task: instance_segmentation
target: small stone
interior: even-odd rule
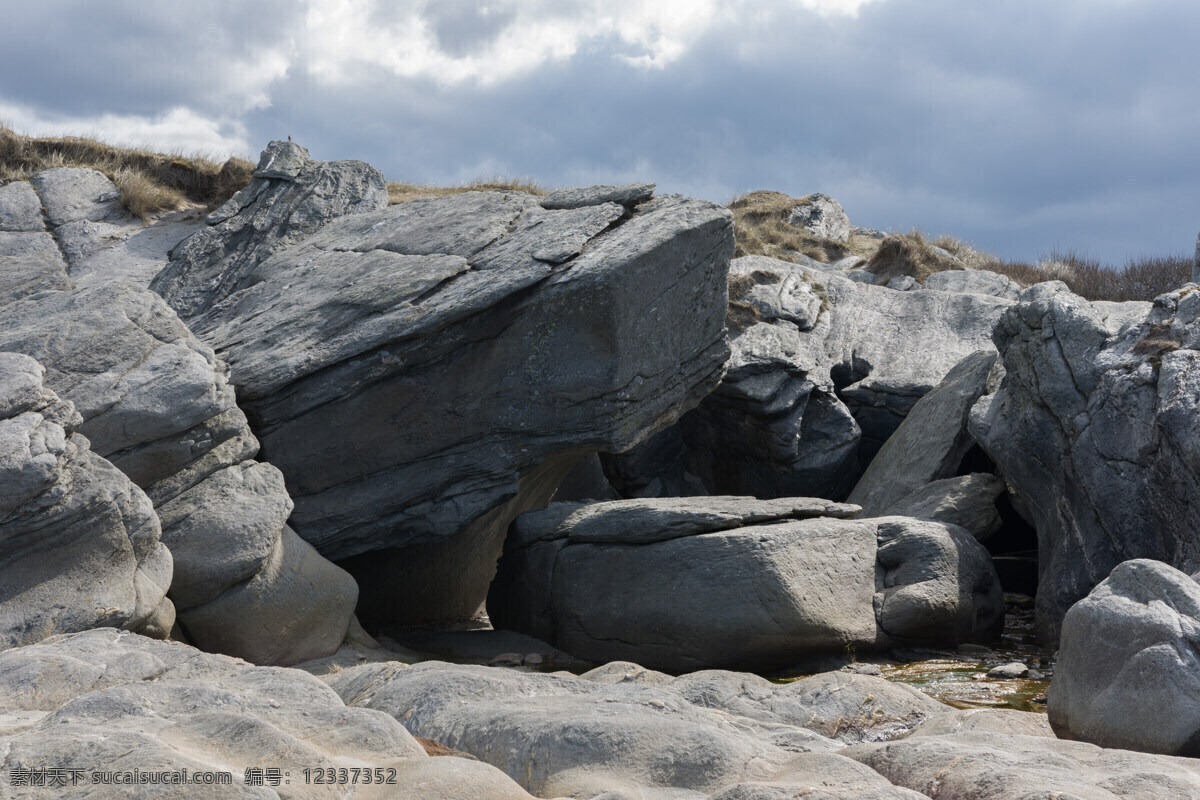
[[[503,653],[494,657],[488,662],[489,666],[498,667],[517,667],[522,666],[524,660],[522,655],[518,653]]]
[[[989,678],[1006,679],[1013,679],[1022,678],[1028,676],[1029,672],[1028,666],[1021,662],[1013,662],[995,667],[988,671],[987,675]]]
[[[899,291],[908,291],[916,288],[920,288],[920,284],[912,276],[906,275],[901,275],[893,278],[886,283],[887,288]]]
[[[816,193],[800,200],[792,210],[787,224],[804,229],[810,235],[846,243],[850,236],[851,228],[848,218],[843,208],[837,200],[821,193]]]

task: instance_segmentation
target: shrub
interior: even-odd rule
[[[1194,258],[1185,255],[1151,256],[1129,259],[1123,270],[1071,251],[1055,251],[1036,265],[1011,262],[993,261],[981,264],[980,268],[1004,274],[1026,287],[1044,281],[1061,280],[1075,293],[1089,300],[1100,300],[1121,302],[1135,300],[1149,301],[1164,293],[1172,291],[1190,281]]]
[[[755,191],[737,197],[728,204],[734,215],[735,241],[735,256],[764,255],[785,260],[793,260],[793,255],[798,253],[824,263],[837,260],[851,253],[851,246],[835,241],[812,236],[787,222],[792,210],[802,200],[774,191]]]

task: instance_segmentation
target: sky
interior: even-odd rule
[[[821,191],[841,201],[852,223],[885,230],[951,234],[1005,259],[1032,261],[1064,249],[1120,265],[1131,257],[1193,253],[1200,224],[1200,6],[1193,0],[668,0],[234,0],[151,2],[140,0],[50,0],[8,4],[0,34],[0,122],[30,135],[93,135],[114,143],[253,160],[269,140],[291,137],[320,159],[363,159],[380,168],[389,180],[447,185],[494,177],[532,179],[549,188],[640,181],[724,204],[747,190],[769,189],[799,196]]]

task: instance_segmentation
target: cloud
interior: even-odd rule
[[[247,141],[245,126],[241,123],[208,119],[185,107],[176,107],[153,117],[129,115],[105,114],[89,117],[58,116],[46,117],[27,107],[0,102],[0,122],[25,135],[44,137],[63,136],[88,136],[111,144],[132,147],[148,147],[162,151],[206,155],[219,159],[234,155],[248,157],[256,150]]]

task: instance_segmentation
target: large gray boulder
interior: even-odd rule
[[[172,575],[172,557],[160,541],[160,526],[149,499],[118,470],[89,449],[88,440],[74,431],[81,419],[69,402],[63,402],[43,384],[43,367],[27,355],[0,352],[0,559],[4,577],[0,584],[0,649],[32,644],[54,634],[73,632],[101,626],[115,626],[165,637],[176,618],[172,602],[165,597]]]
[[[925,281],[924,288],[939,291],[989,295],[1016,301],[1020,293],[1022,286],[1006,276],[995,272],[967,268],[965,269],[945,270],[931,274]]]
[[[1005,482],[995,475],[987,473],[972,473],[967,475],[937,480],[923,486],[891,504],[886,512],[890,514],[953,524],[967,530],[981,543],[998,531],[1003,525],[996,503],[1006,490]]]
[[[127,220],[129,216],[120,203],[120,192],[110,179],[97,170],[85,168],[61,167],[42,171],[33,176],[30,182],[36,190],[50,225],[56,227],[73,222],[88,221]]]
[[[163,540],[178,551],[173,592],[180,624],[196,644],[254,660],[291,663],[333,653],[345,635],[356,595],[355,583],[343,570],[298,555],[285,561],[291,567],[305,565],[313,572],[305,579],[282,572],[285,524],[291,505],[282,477],[274,468],[249,461],[259,448],[237,403],[223,364],[183,324],[159,296],[129,283],[108,283],[80,289],[46,292],[6,305],[0,318],[0,349],[30,354],[46,367],[46,384],[77,407],[83,421],[77,426],[97,454],[104,456],[146,492],[163,516]],[[206,622],[219,595],[224,619],[218,630]]]
[[[714,667],[761,670],[788,666],[852,649],[875,650],[899,643],[983,641],[995,635],[1003,619],[1002,593],[988,554],[966,531],[950,526],[895,517],[865,520],[840,519],[857,508],[802,497],[765,501],[748,498],[704,497],[613,501],[588,505],[561,503],[521,516],[512,527],[487,604],[494,625],[526,633],[590,661],[627,660],[673,671]]]
[[[791,225],[801,228],[813,236],[841,242],[848,242],[851,232],[851,225],[843,208],[837,200],[822,193],[815,193],[799,200],[793,208],[787,221]]]
[[[311,161],[307,150],[292,142],[274,141],[264,150],[251,182],[207,218],[209,225],[180,243],[171,253],[171,261],[150,285],[185,319],[195,316],[247,284],[255,267],[271,253],[313,233],[334,218],[386,208],[388,197],[382,173],[361,161]]]
[[[272,187],[256,200],[249,188],[236,215],[185,242],[155,285],[187,315],[204,306],[188,324],[229,363],[241,403],[253,421],[267,458],[284,473],[296,507],[290,524],[323,554],[348,566],[364,585],[360,607],[371,623],[469,617],[480,610],[509,521],[519,512],[545,504],[570,466],[586,451],[623,451],[676,420],[719,382],[728,352],[723,329],[728,259],[733,247],[730,214],[714,204],[677,196],[655,197],[630,211],[612,202],[561,210],[545,209],[534,196],[510,192],[471,192],[339,217],[296,245],[280,249],[281,238],[249,237],[250,220],[277,214]],[[220,261],[198,260],[200,251],[233,254]],[[244,217],[246,228],[225,229]]]
[[[967,422],[972,406],[986,390],[989,375],[998,356],[990,349],[971,354],[953,368],[939,385],[916,403],[892,436],[886,441],[846,500],[862,507],[864,517],[893,512],[892,507],[904,497],[934,481],[956,476],[963,458],[974,443],[967,432]]]
[[[1121,564],[1085,598],[1071,607],[1063,621],[1055,679],[1048,694],[1049,719],[1059,737],[1087,741],[1102,746],[1193,757],[1200,755],[1200,665],[1195,654],[1200,650],[1200,585],[1191,577],[1159,561],[1131,560]]]
[[[994,333],[1007,375],[997,393],[983,397],[971,414],[970,429],[1029,511],[1037,531],[1039,547],[1038,631],[1047,639],[1055,639],[1063,614],[1124,560],[1152,557],[1190,573],[1200,567],[1200,418],[1196,400],[1200,390],[1200,292],[1190,286],[1147,303],[1091,303],[1071,293],[1061,282],[1031,286],[1002,318]]]
[[[681,422],[688,468],[713,494],[747,494],[770,497],[808,494],[840,499],[850,492],[868,459],[896,429],[915,403],[943,380],[954,366],[976,351],[994,351],[990,329],[1009,302],[1000,298],[938,292],[901,292],[859,284],[838,275],[759,256],[736,259],[731,265],[729,325],[733,350],[727,376],[717,390]]]
[[[399,796],[449,800],[466,797],[531,800],[529,795],[492,766],[458,757],[429,758],[420,743],[389,715],[347,706],[321,681],[299,670],[257,667],[229,657],[205,654],[183,644],[158,642],[109,628],[51,638],[37,645],[0,652],[0,795],[20,800],[51,796],[92,800],[222,798],[339,798],[349,796],[382,800]],[[104,773],[178,773],[186,768],[190,779],[205,780],[204,772],[225,775],[228,782],[202,786],[166,782],[104,781]],[[48,770],[65,777],[65,785],[35,784],[27,776]],[[336,775],[350,776],[357,769],[359,779],[338,784]],[[331,769],[336,779],[326,785],[317,779]],[[372,772],[370,785],[361,778],[365,770]]]
[[[1200,800],[1200,765],[1195,760],[1131,752],[1045,737],[958,730],[950,735],[918,735],[890,742],[858,744],[838,753],[867,765],[898,786],[907,787],[935,800],[1052,800]]]
[[[409,731],[466,752],[505,771],[530,792],[542,797],[632,797],[660,800],[683,797],[753,797],[745,792],[789,790],[788,796],[827,796],[811,793],[816,786],[833,795],[894,800],[919,798],[866,771],[856,770],[833,752],[840,743],[802,727],[814,716],[804,697],[787,686],[776,687],[756,676],[712,673],[676,679],[656,673],[647,681],[608,680],[606,670],[595,680],[562,675],[543,675],[425,661],[418,665],[374,664],[341,671],[325,678],[349,706],[383,710],[398,719]],[[847,686],[847,692],[829,697],[846,718],[866,713],[881,721],[890,705]],[[939,704],[926,698],[926,715],[935,714]],[[621,666],[622,671],[639,671],[633,664]]]

